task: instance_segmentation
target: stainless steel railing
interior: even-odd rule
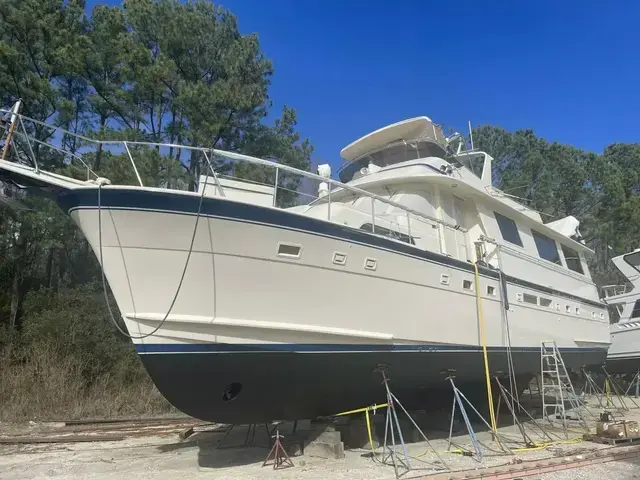
[[[40,169],[38,157],[31,143],[52,149],[69,159],[69,163],[77,161],[85,168],[87,180],[98,177],[84,158],[91,153],[92,149],[113,150],[128,159],[139,187],[145,187],[142,176],[134,158],[137,149],[177,152],[175,160],[188,170],[179,158],[182,152],[197,152],[203,156],[205,165],[214,181],[219,194],[224,197],[226,192],[220,181],[221,173],[217,171],[211,159],[215,157],[238,164],[246,164],[273,170],[269,182],[256,182],[273,187],[273,207],[277,208],[276,199],[279,190],[286,191],[295,196],[307,196],[313,198],[313,206],[326,205],[326,220],[333,221],[331,205],[339,204],[343,207],[352,208],[347,202],[341,202],[340,198],[350,194],[358,198],[370,198],[370,211],[357,210],[370,216],[373,234],[377,225],[390,224],[388,230],[393,222],[399,230],[404,228],[409,238],[420,229],[420,224],[438,225],[445,229],[466,232],[467,230],[461,226],[407,207],[388,198],[383,197],[363,189],[345,184],[332,179],[283,164],[238,153],[211,148],[198,147],[174,143],[121,140],[98,140],[24,116],[12,110],[0,109],[0,114],[11,114],[11,123],[17,125],[13,129],[13,135],[19,137],[21,141],[26,143],[27,155],[37,173]],[[325,183],[327,187],[326,195],[320,196],[289,188],[285,185],[286,177],[296,176],[320,184]],[[377,202],[399,209],[406,218],[406,226],[401,226],[397,214],[394,222],[385,221],[385,215],[375,211]],[[82,146],[74,152],[67,151],[59,138],[66,136],[75,138]],[[48,134],[39,139],[30,134],[25,122],[29,126],[47,130]],[[245,178],[224,174],[225,177],[236,178],[241,181],[252,181]],[[0,134],[0,138],[5,138],[6,128]],[[439,238],[443,236],[439,229],[430,229],[438,231]]]

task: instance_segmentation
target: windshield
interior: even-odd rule
[[[626,263],[627,263],[633,267],[637,270],[640,271],[640,251],[636,252],[634,252],[623,257]]]
[[[479,178],[482,178],[482,172],[484,167],[485,157],[485,153],[480,153],[468,154],[464,153],[455,156],[455,163],[464,166]]]
[[[431,142],[414,142],[408,143],[403,141],[399,143],[391,144],[380,150],[365,155],[345,165],[338,173],[341,182],[346,183],[360,176],[361,169],[366,167],[371,163],[382,168],[391,165],[407,161],[434,156],[443,158],[445,151],[439,146]]]

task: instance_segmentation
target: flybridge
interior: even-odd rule
[[[429,117],[421,116],[392,124],[379,129],[360,138],[342,149],[341,156],[348,163],[339,171],[340,181],[347,182],[382,168],[399,163],[431,157],[446,159],[451,162],[451,168],[465,167],[477,176],[486,185],[491,186],[491,157],[485,153],[465,150],[465,140],[458,132],[446,138],[441,126],[434,123]]]

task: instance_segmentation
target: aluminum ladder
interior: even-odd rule
[[[588,431],[589,427],[585,419],[584,411],[586,407],[582,407],[581,402],[576,394],[565,365],[560,352],[555,341],[541,341],[541,361],[540,392],[542,399],[542,415],[553,425],[553,418],[561,417],[564,435],[568,440],[567,410],[571,411],[578,417],[577,419],[584,429]],[[555,400],[551,403],[546,402],[549,397]],[[565,402],[569,403],[570,409],[565,409]]]

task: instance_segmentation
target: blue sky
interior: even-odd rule
[[[640,137],[640,94],[639,27],[640,2],[622,1],[608,3],[589,1],[487,1],[429,2],[414,0],[387,2],[376,0],[225,0],[220,3],[237,15],[242,33],[258,33],[263,51],[274,63],[275,73],[270,91],[276,111],[285,103],[297,109],[300,132],[315,145],[314,163],[329,162],[337,167],[340,149],[358,137],[387,124],[424,114],[441,124],[466,132],[467,119],[476,124],[493,124],[512,131],[529,127],[542,137],[599,152],[612,142],[636,142]]]

